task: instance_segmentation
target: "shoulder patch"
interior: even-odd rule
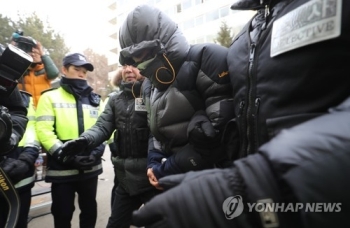
[[[51,88],[46,90],[45,90],[41,92],[41,95],[49,91],[55,90],[59,88]]]
[[[92,92],[89,97],[89,99],[92,105],[96,107],[100,105],[101,97],[100,95]]]

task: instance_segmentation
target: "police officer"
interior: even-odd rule
[[[43,93],[39,101],[36,113],[37,124],[36,129],[40,142],[47,151],[47,170],[45,178],[45,182],[51,182],[52,207],[51,211],[54,217],[54,226],[62,228],[71,226],[71,220],[75,208],[74,204],[75,192],[79,197],[79,206],[81,211],[80,218],[80,227],[94,227],[96,222],[97,214],[97,210],[96,193],[97,189],[98,175],[102,173],[101,157],[104,151],[105,145],[101,144],[88,151],[82,150],[75,151],[77,156],[69,160],[61,161],[60,156],[61,148],[64,142],[76,138],[83,132],[94,124],[103,106],[99,95],[92,92],[93,89],[87,84],[87,72],[94,69],[93,65],[86,60],[85,56],[79,53],[72,53],[64,57],[62,71],[64,74],[61,79],[59,88],[49,90]]]

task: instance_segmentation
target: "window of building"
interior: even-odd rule
[[[205,0],[195,0],[195,5],[201,4],[205,2]]]
[[[181,4],[177,4],[176,7],[176,11],[177,13],[181,13],[182,11]]]
[[[219,18],[219,12],[216,8],[216,10],[211,11],[206,14],[206,22],[208,22],[216,20]]]
[[[182,2],[182,6],[183,10],[185,10],[191,7],[192,5],[192,0],[185,0]]]
[[[163,12],[167,15],[169,16],[174,15],[174,9],[172,6],[171,8],[165,9]]]
[[[220,17],[224,17],[229,15],[230,11],[230,7],[228,6],[224,6],[226,7],[223,7],[219,9]]]
[[[194,27],[194,19],[192,19],[194,18],[190,19],[184,22],[184,27],[183,28],[184,30],[189,29]]]
[[[204,17],[205,16],[201,15],[195,18],[195,25],[198,26],[203,24],[204,22]]]

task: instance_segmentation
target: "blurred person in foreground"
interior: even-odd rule
[[[350,80],[347,66],[350,59],[350,53],[345,47],[350,43],[350,2],[338,0],[239,0],[230,7],[235,10],[258,10],[252,19],[234,39],[227,58],[233,90],[235,114],[236,118],[231,124],[233,136],[232,147],[236,160],[233,167],[221,170],[215,169],[203,172],[193,172],[186,175],[170,176],[159,180],[159,185],[166,189],[173,188],[156,197],[134,214],[133,220],[137,226],[158,227],[325,227],[349,227],[350,197],[348,193],[350,189],[348,178],[350,174],[350,130],[349,126],[350,108],[349,100],[350,90]]]
[[[1,179],[0,204],[0,227],[11,226],[15,226],[18,220],[18,215],[20,204],[18,196],[14,186],[18,182],[26,177],[26,173],[34,164],[28,155],[24,153],[16,157],[16,150],[18,145],[24,134],[28,122],[26,105],[24,103],[20,92],[17,87],[17,79],[21,77],[32,61],[32,58],[10,44],[7,48],[0,44],[0,129],[0,175]]]
[[[40,98],[36,112],[36,129],[39,140],[47,152],[47,170],[45,178],[45,182],[51,182],[51,188],[52,204],[51,211],[54,218],[54,225],[58,228],[62,228],[71,227],[71,221],[75,208],[74,204],[76,192],[77,193],[79,207],[81,212],[79,218],[80,227],[95,227],[97,216],[97,208],[96,195],[97,191],[98,177],[102,172],[102,167],[101,158],[104,152],[105,146],[102,142],[86,151],[84,147],[76,148],[75,155],[68,159],[64,159],[61,155],[61,151],[62,147],[65,142],[78,137],[85,130],[94,125],[103,107],[100,95],[94,93],[92,88],[87,83],[87,73],[94,70],[93,65],[87,61],[85,56],[79,53],[72,53],[66,55],[63,59],[63,65],[62,70],[63,76],[61,79],[59,88],[53,88],[44,92]]]
[[[21,90],[22,98],[23,102],[28,111],[27,115],[28,121],[25,132],[22,139],[19,143],[17,148],[15,149],[8,155],[6,160],[3,164],[3,168],[9,172],[12,182],[15,183],[15,187],[19,197],[20,203],[20,208],[17,221],[16,228],[26,228],[28,221],[28,216],[30,209],[32,194],[31,190],[34,186],[35,180],[35,162],[38,157],[40,148],[40,144],[37,138],[35,128],[35,109],[33,104],[33,100],[30,94]],[[0,215],[0,227],[4,227],[1,225],[4,218],[6,218],[7,213]],[[6,209],[6,204],[0,204]]]
[[[33,62],[24,75],[21,79],[18,85],[19,89],[30,93],[33,97],[34,102],[34,106],[36,107],[42,92],[47,89],[51,88],[51,81],[55,79],[59,76],[59,70],[50,57],[48,52],[44,48],[40,42],[36,40],[29,36],[24,36],[22,32],[16,32],[12,34],[12,39],[11,43],[28,54],[33,57]]]
[[[226,123],[233,117],[232,100],[232,94],[226,61],[227,48],[213,43],[209,43],[190,45],[174,21],[158,9],[147,5],[140,5],[130,12],[120,29],[119,38],[121,47],[120,58],[120,63],[133,65],[140,69],[141,73],[151,81],[153,87],[150,99],[145,99],[146,107],[149,112],[149,125],[152,134],[149,143],[147,171],[151,184],[157,188],[161,189],[158,185],[158,179],[168,175],[182,173],[192,170],[201,170],[216,167],[225,167],[228,158],[224,152],[224,144],[222,140],[223,133]]]
[[[121,90],[115,93],[110,96],[103,112],[98,119],[95,125],[81,134],[78,139],[66,142],[62,149],[67,155],[79,148],[85,147],[90,148],[100,143],[109,139],[114,132],[113,142],[115,147],[112,153],[112,159],[118,184],[115,189],[111,215],[108,221],[107,227],[130,227],[132,212],[155,196],[159,192],[149,182],[146,174],[149,132],[147,117],[147,111],[144,103],[144,99],[150,96],[151,85],[149,80],[142,76],[137,68],[128,65],[124,65],[116,76],[115,81]]]
[[[7,87],[2,86],[0,92],[0,107],[2,123],[5,123],[12,127],[7,128],[3,128],[3,124],[1,125],[2,129],[1,136],[0,140],[2,144],[1,151],[0,155],[4,155],[8,153],[16,147],[18,143],[22,138],[25,131],[28,120],[27,116],[27,110],[25,105],[22,100],[22,96],[19,90],[14,86],[13,88],[9,88],[9,90],[13,90],[9,95],[7,91]],[[3,67],[2,56],[5,50],[10,48],[4,46],[0,44],[0,53],[1,67]],[[8,83],[7,78],[3,76],[2,70],[0,76],[0,84]],[[4,136],[9,136],[8,138]],[[5,141],[7,139],[10,141]]]

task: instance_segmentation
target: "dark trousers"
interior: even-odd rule
[[[53,215],[54,219],[54,224],[56,228],[71,228],[71,222],[75,208],[74,203],[75,197],[75,193],[79,194],[78,195],[78,204],[81,212],[79,216],[80,228],[94,228],[96,223],[97,215],[97,204],[96,200],[97,186],[98,176],[85,180],[66,183],[52,183],[51,189],[52,203],[51,211]]]
[[[111,216],[110,216],[108,221],[107,228],[129,228],[132,223],[132,211],[139,209],[140,206],[148,201],[160,192],[155,189],[133,196],[129,195],[124,188],[118,186],[116,189],[114,199]]]
[[[27,228],[28,219],[28,215],[30,207],[31,201],[31,189],[30,189],[19,192],[18,194],[20,202],[20,207],[16,228]],[[8,203],[2,195],[0,197],[0,228],[4,227],[6,223],[9,208]]]

